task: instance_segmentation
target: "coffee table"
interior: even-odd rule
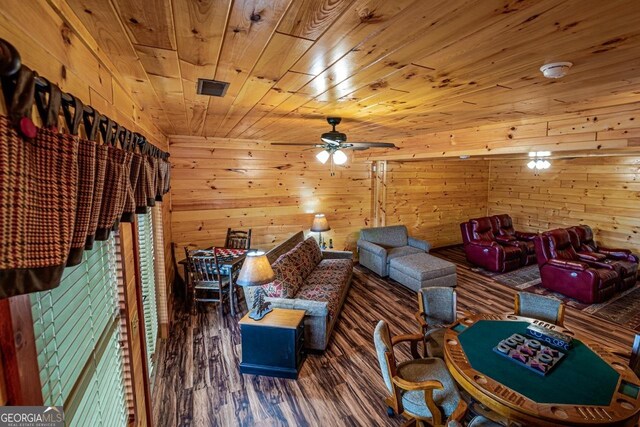
[[[454,378],[474,398],[491,409],[511,420],[525,425],[546,426],[587,426],[602,425],[635,426],[640,414],[640,381],[623,360],[613,355],[602,346],[592,342],[587,337],[578,337],[572,331],[534,319],[507,314],[501,315],[482,314],[468,317],[457,322],[445,331],[445,361]],[[526,328],[531,324],[546,326],[565,334],[573,336],[573,348],[565,352],[566,356],[546,377],[533,372],[494,352],[493,349],[499,341],[515,333],[526,335]]]

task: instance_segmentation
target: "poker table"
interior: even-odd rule
[[[626,361],[608,352],[606,348],[576,335],[572,331],[534,319],[507,314],[503,315],[485,315],[470,316],[455,323],[445,332],[445,361],[454,378],[475,399],[510,420],[524,425],[539,426],[581,426],[585,425],[635,426],[640,414],[640,380],[627,365]],[[532,324],[547,327],[564,334],[572,336],[572,347],[568,350],[562,350],[566,355],[553,369],[544,375],[533,371],[498,353],[494,349],[499,342],[515,333],[526,335],[527,327]]]

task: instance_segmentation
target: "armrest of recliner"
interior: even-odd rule
[[[381,257],[386,257],[386,253],[387,253],[386,249],[374,243],[364,240],[360,239],[359,241],[358,239],[357,245],[359,249],[363,249]]]
[[[566,269],[584,271],[588,269],[589,265],[586,263],[577,261],[569,260],[564,260],[552,258],[547,261],[548,266],[549,265]]]
[[[469,244],[470,244],[483,247],[498,247],[499,245],[494,241],[484,240],[474,239],[469,242]]]
[[[500,236],[495,236],[495,238],[498,243],[505,244],[512,244],[516,242],[516,238],[514,236],[504,235],[498,235]]]
[[[424,240],[418,239],[412,237],[408,237],[408,244],[409,246],[423,250],[428,253],[432,245],[430,243]]]
[[[537,233],[525,232],[516,231],[515,233],[515,237],[520,240],[533,240],[538,235]]]
[[[600,261],[604,261],[606,259],[606,255],[598,253],[592,252],[577,252],[578,257],[582,260],[586,262]]]
[[[585,261],[591,268],[595,268],[597,269],[601,268],[603,269],[614,270],[614,268],[613,264],[608,263],[599,261]]]
[[[515,237],[511,236],[495,236],[496,242],[503,246],[520,247],[521,242],[515,239]]]
[[[598,252],[606,256],[611,258],[620,260],[627,259],[631,256],[637,259],[630,250],[624,249],[619,249],[602,247],[598,247]]]

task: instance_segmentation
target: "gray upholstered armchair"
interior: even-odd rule
[[[403,225],[369,228],[362,229],[360,233],[360,238],[357,243],[359,254],[359,263],[381,276],[386,277],[389,273],[389,263],[391,259],[411,254],[422,252],[428,252],[431,246],[428,242],[414,238],[408,236],[407,228]]]

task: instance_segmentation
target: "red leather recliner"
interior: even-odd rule
[[[493,227],[489,217],[472,219],[460,225],[465,253],[468,260],[472,263],[493,272],[505,272],[510,271],[519,267],[521,262],[522,254],[522,250],[517,246],[506,245],[504,246],[498,243],[493,232]]]
[[[537,234],[537,233],[520,232],[515,230],[513,226],[513,222],[509,214],[493,215],[491,219],[494,226],[494,234],[496,234],[496,239],[499,243],[504,244],[516,245],[522,250],[522,256],[521,265],[530,265],[536,263],[535,245],[533,241]]]
[[[639,260],[637,256],[627,249],[615,249],[598,246],[594,240],[593,232],[590,226],[586,225],[572,227],[577,235],[579,242],[579,253],[591,253],[592,255],[601,257],[598,261],[611,266],[615,269],[619,276],[618,291],[626,290],[634,286],[637,280],[637,276]]]
[[[602,268],[580,259],[572,244],[569,231],[565,229],[557,229],[540,234],[534,240],[536,253],[542,281],[542,287],[558,292],[587,304],[601,302],[611,297],[615,293],[618,275],[615,270],[608,268]]]

